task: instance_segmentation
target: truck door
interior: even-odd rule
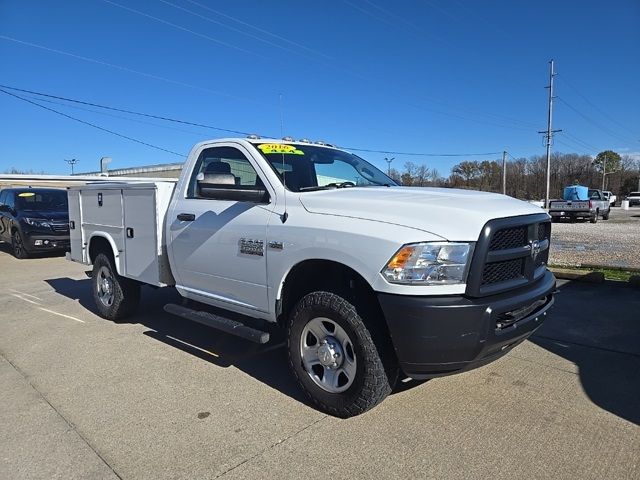
[[[266,233],[273,206],[267,194],[266,199],[249,201],[229,200],[228,190],[265,190],[264,183],[247,157],[240,149],[232,146],[216,146],[203,149],[194,167],[188,185],[175,193],[177,197],[168,215],[170,245],[169,250],[172,257],[172,268],[178,289],[187,297],[237,311],[268,311],[266,268]],[[219,193],[212,196],[199,186],[198,180],[206,178]]]

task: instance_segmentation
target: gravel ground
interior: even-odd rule
[[[588,222],[557,222],[552,225],[552,240],[549,263],[556,265],[579,265],[590,264],[631,268],[640,268],[640,208],[635,207],[625,211],[618,207],[611,209],[610,219],[606,221],[599,219],[595,225]]]

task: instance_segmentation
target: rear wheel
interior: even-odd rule
[[[97,255],[93,263],[93,272],[92,276],[94,301],[100,315],[110,320],[116,320],[124,318],[131,315],[138,306],[140,295],[140,285],[136,282],[118,275],[110,258],[106,255],[101,253]]]
[[[14,256],[19,259],[24,259],[29,258],[29,252],[26,250],[22,236],[18,230],[14,230],[11,237],[12,241],[12,247]]]
[[[372,326],[367,326],[359,315],[354,305],[340,296],[330,292],[318,291],[307,295],[299,301],[290,317],[288,325],[288,346],[290,366],[301,388],[318,408],[330,414],[340,417],[349,417],[361,414],[381,402],[391,392],[397,378],[398,370],[390,352],[390,340],[382,335],[377,335]]]

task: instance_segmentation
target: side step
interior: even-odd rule
[[[240,322],[223,317],[207,312],[192,309],[175,304],[166,304],[163,309],[169,313],[222,331],[229,334],[237,336],[256,343],[263,344],[267,343],[270,337],[269,333],[249,327]]]

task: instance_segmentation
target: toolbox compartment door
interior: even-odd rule
[[[160,285],[159,272],[158,234],[157,221],[156,197],[157,189],[152,186],[147,188],[128,188],[122,189],[124,218],[125,273],[127,277],[149,284]]]

